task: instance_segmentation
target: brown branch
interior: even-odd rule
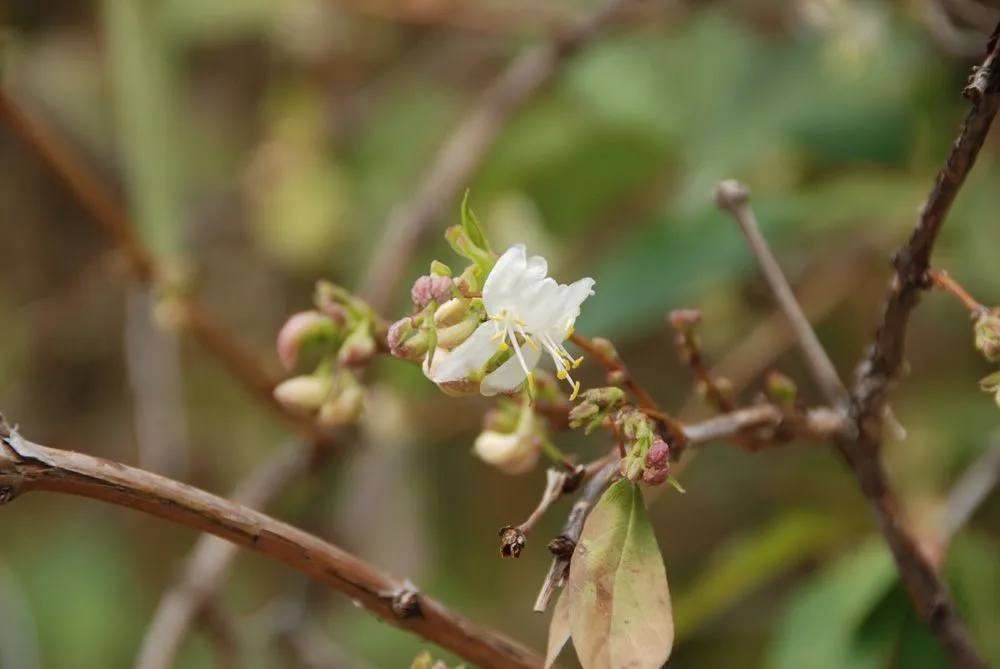
[[[946,513],[941,532],[944,545],[949,544],[953,537],[967,522],[1000,481],[1000,438],[997,438],[986,452],[977,459],[966,471],[958,482],[954,485],[947,498]]]
[[[843,404],[848,398],[848,393],[841,381],[833,364],[798,302],[777,261],[763,237],[749,203],[749,189],[742,183],[733,180],[721,182],[717,187],[715,195],[718,206],[731,213],[747,240],[779,307],[788,319],[805,357],[805,361],[814,379],[827,401],[834,405]]]
[[[893,554],[899,572],[917,612],[939,639],[953,667],[961,669],[985,668],[986,664],[978,655],[947,587],[907,526],[899,499],[891,487],[880,456],[885,408],[890,384],[903,366],[905,335],[911,314],[919,301],[921,292],[929,286],[927,275],[932,250],[948,212],[976,159],[999,107],[1000,68],[995,67],[1000,54],[996,37],[1000,30],[999,24],[990,45],[990,52],[970,86],[980,94],[965,92],[974,103],[920,213],[917,225],[909,239],[893,257],[894,272],[875,338],[859,368],[852,395],[851,417],[855,428],[834,441],[873,507],[882,532]]]
[[[415,194],[409,200],[395,206],[387,218],[384,236],[370,261],[359,292],[377,312],[384,312],[399,284],[414,250],[428,230],[464,188],[513,114],[552,81],[560,66],[600,31],[608,20],[633,0],[610,0],[595,12],[577,23],[559,38],[527,51],[512,62],[481,95],[443,145]]]
[[[389,624],[413,632],[469,661],[484,666],[514,669],[540,668],[541,658],[501,634],[470,621],[404,583],[398,582],[342,550],[311,535],[251,509],[181,483],[151,473],[84,454],[53,449],[27,442],[4,426],[0,430],[0,502],[9,502],[20,495],[34,490],[56,492],[91,498],[134,509],[211,534],[233,543],[257,551],[341,592]]]
[[[698,423],[683,426],[686,443],[691,447],[722,440],[738,438],[750,431],[759,430],[754,436],[759,445],[770,439],[773,443],[795,437],[816,441],[826,441],[844,429],[844,419],[839,413],[827,408],[815,408],[792,414],[772,405],[761,405],[733,411]],[[569,561],[587,515],[605,488],[618,473],[619,462],[617,458],[595,473],[578,501],[574,504],[561,534],[548,546],[555,556],[533,609],[538,612],[544,611],[555,592],[562,584],[568,571]]]

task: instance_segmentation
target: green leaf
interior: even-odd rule
[[[554,665],[555,661],[570,637],[570,610],[569,606],[570,598],[565,590],[559,596],[550,625],[544,669],[549,669]]]
[[[784,624],[777,638],[767,665],[774,669],[841,669],[846,666],[855,669],[879,669],[885,665],[892,648],[893,636],[881,636],[878,643],[855,644],[858,633],[897,582],[897,573],[891,556],[879,538],[873,537],[854,552],[838,561],[805,585],[795,597],[787,611]]]
[[[570,628],[575,648],[584,669],[611,669],[623,667],[634,669],[659,669],[668,659],[673,645],[674,629],[668,585],[662,557],[637,484],[622,480],[609,487],[588,518],[573,556],[566,589],[567,607],[570,611]]]
[[[467,190],[463,198],[461,206],[461,215],[462,225],[466,232],[470,241],[475,245],[489,253],[493,253],[486,238],[481,225],[477,218],[471,209],[469,203],[469,191]]]

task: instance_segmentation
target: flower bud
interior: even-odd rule
[[[771,371],[765,379],[765,384],[768,394],[777,404],[787,406],[794,405],[797,397],[797,386],[790,378],[776,371]]]
[[[371,333],[371,329],[368,323],[362,323],[353,330],[346,338],[338,353],[338,360],[345,366],[355,366],[368,361],[376,351],[377,345]]]
[[[470,302],[463,298],[452,298],[442,303],[434,312],[434,322],[436,327],[443,328],[451,326],[459,323],[466,317],[471,307]]]
[[[647,468],[654,469],[665,469],[669,467],[670,451],[668,444],[659,438],[655,438],[645,456],[645,464]]]
[[[355,383],[343,388],[320,407],[316,422],[323,427],[335,427],[355,422],[360,418],[364,408],[365,394],[363,388]]]
[[[450,277],[444,276],[421,276],[415,281],[411,290],[411,297],[414,304],[418,309],[422,309],[432,302],[442,303],[451,297],[452,281]]]
[[[636,482],[642,479],[644,470],[644,463],[641,457],[632,457],[631,453],[620,461],[619,470],[621,475],[631,481]]]
[[[667,481],[669,477],[669,470],[665,468],[663,469],[647,469],[643,472],[642,477],[643,482],[651,486],[657,486]]]
[[[473,293],[480,291],[484,284],[486,275],[482,268],[474,264],[467,267],[458,278],[454,280],[454,286],[459,292],[464,294]]]
[[[294,368],[298,360],[300,352],[307,344],[322,341],[332,342],[338,336],[338,329],[335,323],[329,318],[314,310],[298,312],[291,316],[282,327],[277,336],[277,352],[280,360],[284,367],[289,370]]]
[[[314,303],[321,312],[329,317],[338,325],[342,327],[347,326],[351,318],[351,308],[354,298],[347,290],[328,281],[320,280],[316,285],[314,292]]]
[[[467,340],[478,328],[482,324],[478,314],[470,311],[468,316],[462,321],[454,325],[437,330],[437,342],[439,347],[449,350],[456,348]]]
[[[274,398],[284,407],[297,411],[312,412],[322,405],[329,394],[332,384],[331,378],[311,375],[304,375],[288,379],[278,384],[273,391]]]
[[[609,386],[589,389],[581,394],[580,397],[584,402],[590,402],[603,409],[619,408],[625,404],[626,396],[625,391],[617,387]]]
[[[607,360],[615,361],[619,359],[617,351],[613,344],[610,340],[600,337],[591,338],[591,345],[600,356]]]
[[[568,415],[570,428],[576,428],[590,422],[590,420],[598,416],[602,412],[598,404],[585,400],[572,408]]]
[[[395,357],[407,360],[419,360],[426,355],[430,343],[427,333],[414,327],[413,319],[409,317],[404,317],[390,326],[387,336],[391,354]]]
[[[620,370],[615,370],[608,373],[606,379],[608,384],[615,386],[621,386],[625,385],[628,379],[627,374]]]
[[[974,326],[975,346],[989,362],[1000,362],[1000,310],[994,309],[983,309],[977,314]]]
[[[701,323],[702,318],[702,314],[699,310],[687,309],[677,309],[669,312],[667,319],[670,324],[677,332],[684,333],[690,333],[695,327]]]
[[[507,434],[491,431],[484,431],[477,438],[474,444],[474,453],[485,462],[494,466],[508,474],[521,474],[531,469],[537,461],[540,453],[541,439],[533,433],[526,433],[516,432]]]

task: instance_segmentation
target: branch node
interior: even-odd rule
[[[569,560],[574,552],[576,545],[576,541],[570,537],[565,535],[560,535],[551,541],[548,545],[548,550],[557,558],[563,560]]]
[[[397,592],[392,595],[391,608],[394,617],[398,620],[405,620],[423,616],[420,605],[420,592],[411,582],[407,581]]]

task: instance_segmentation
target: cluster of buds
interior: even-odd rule
[[[973,313],[974,325],[975,348],[990,362],[1000,362],[1000,309],[991,309],[983,308]]]
[[[608,416],[625,405],[626,401],[626,392],[620,388],[611,386],[586,390],[580,397],[581,401],[569,411],[569,424],[572,429],[583,427],[586,434],[590,434],[594,430],[598,428]]]
[[[313,416],[321,426],[332,427],[350,423],[360,417],[364,407],[364,391],[357,377],[358,370],[370,360],[378,348],[375,336],[377,318],[368,305],[344,289],[326,281],[319,281],[314,296],[315,309],[299,312],[289,318],[279,332],[277,339],[277,354],[288,371],[307,366],[314,367],[311,373],[294,376],[280,383],[274,390],[274,397],[284,407]]]
[[[531,405],[504,400],[495,408],[490,410],[484,417],[483,430],[475,440],[473,451],[482,460],[508,474],[522,474],[533,468],[537,462],[542,449],[548,442],[544,423],[535,413]]]
[[[628,408],[618,411],[617,427],[625,442],[628,452],[622,459],[619,466],[622,476],[634,482],[641,481],[651,486],[659,485],[669,480],[670,447],[657,433],[654,423],[649,417],[635,409]]]
[[[446,238],[456,253],[471,262],[457,277],[448,265],[433,261],[429,274],[418,278],[412,287],[413,312],[390,326],[387,341],[394,357],[422,362],[424,373],[449,395],[516,395],[526,388],[530,398],[538,398],[539,391],[535,368],[543,356],[551,357],[558,378],[573,387],[573,398],[581,387],[570,374],[583,360],[572,357],[563,344],[571,337],[581,304],[593,293],[594,280],[586,277],[566,286],[548,277],[548,264],[542,257],[528,257],[524,245],[514,245],[498,257],[488,245],[479,222],[463,202],[462,223],[448,228]]]

